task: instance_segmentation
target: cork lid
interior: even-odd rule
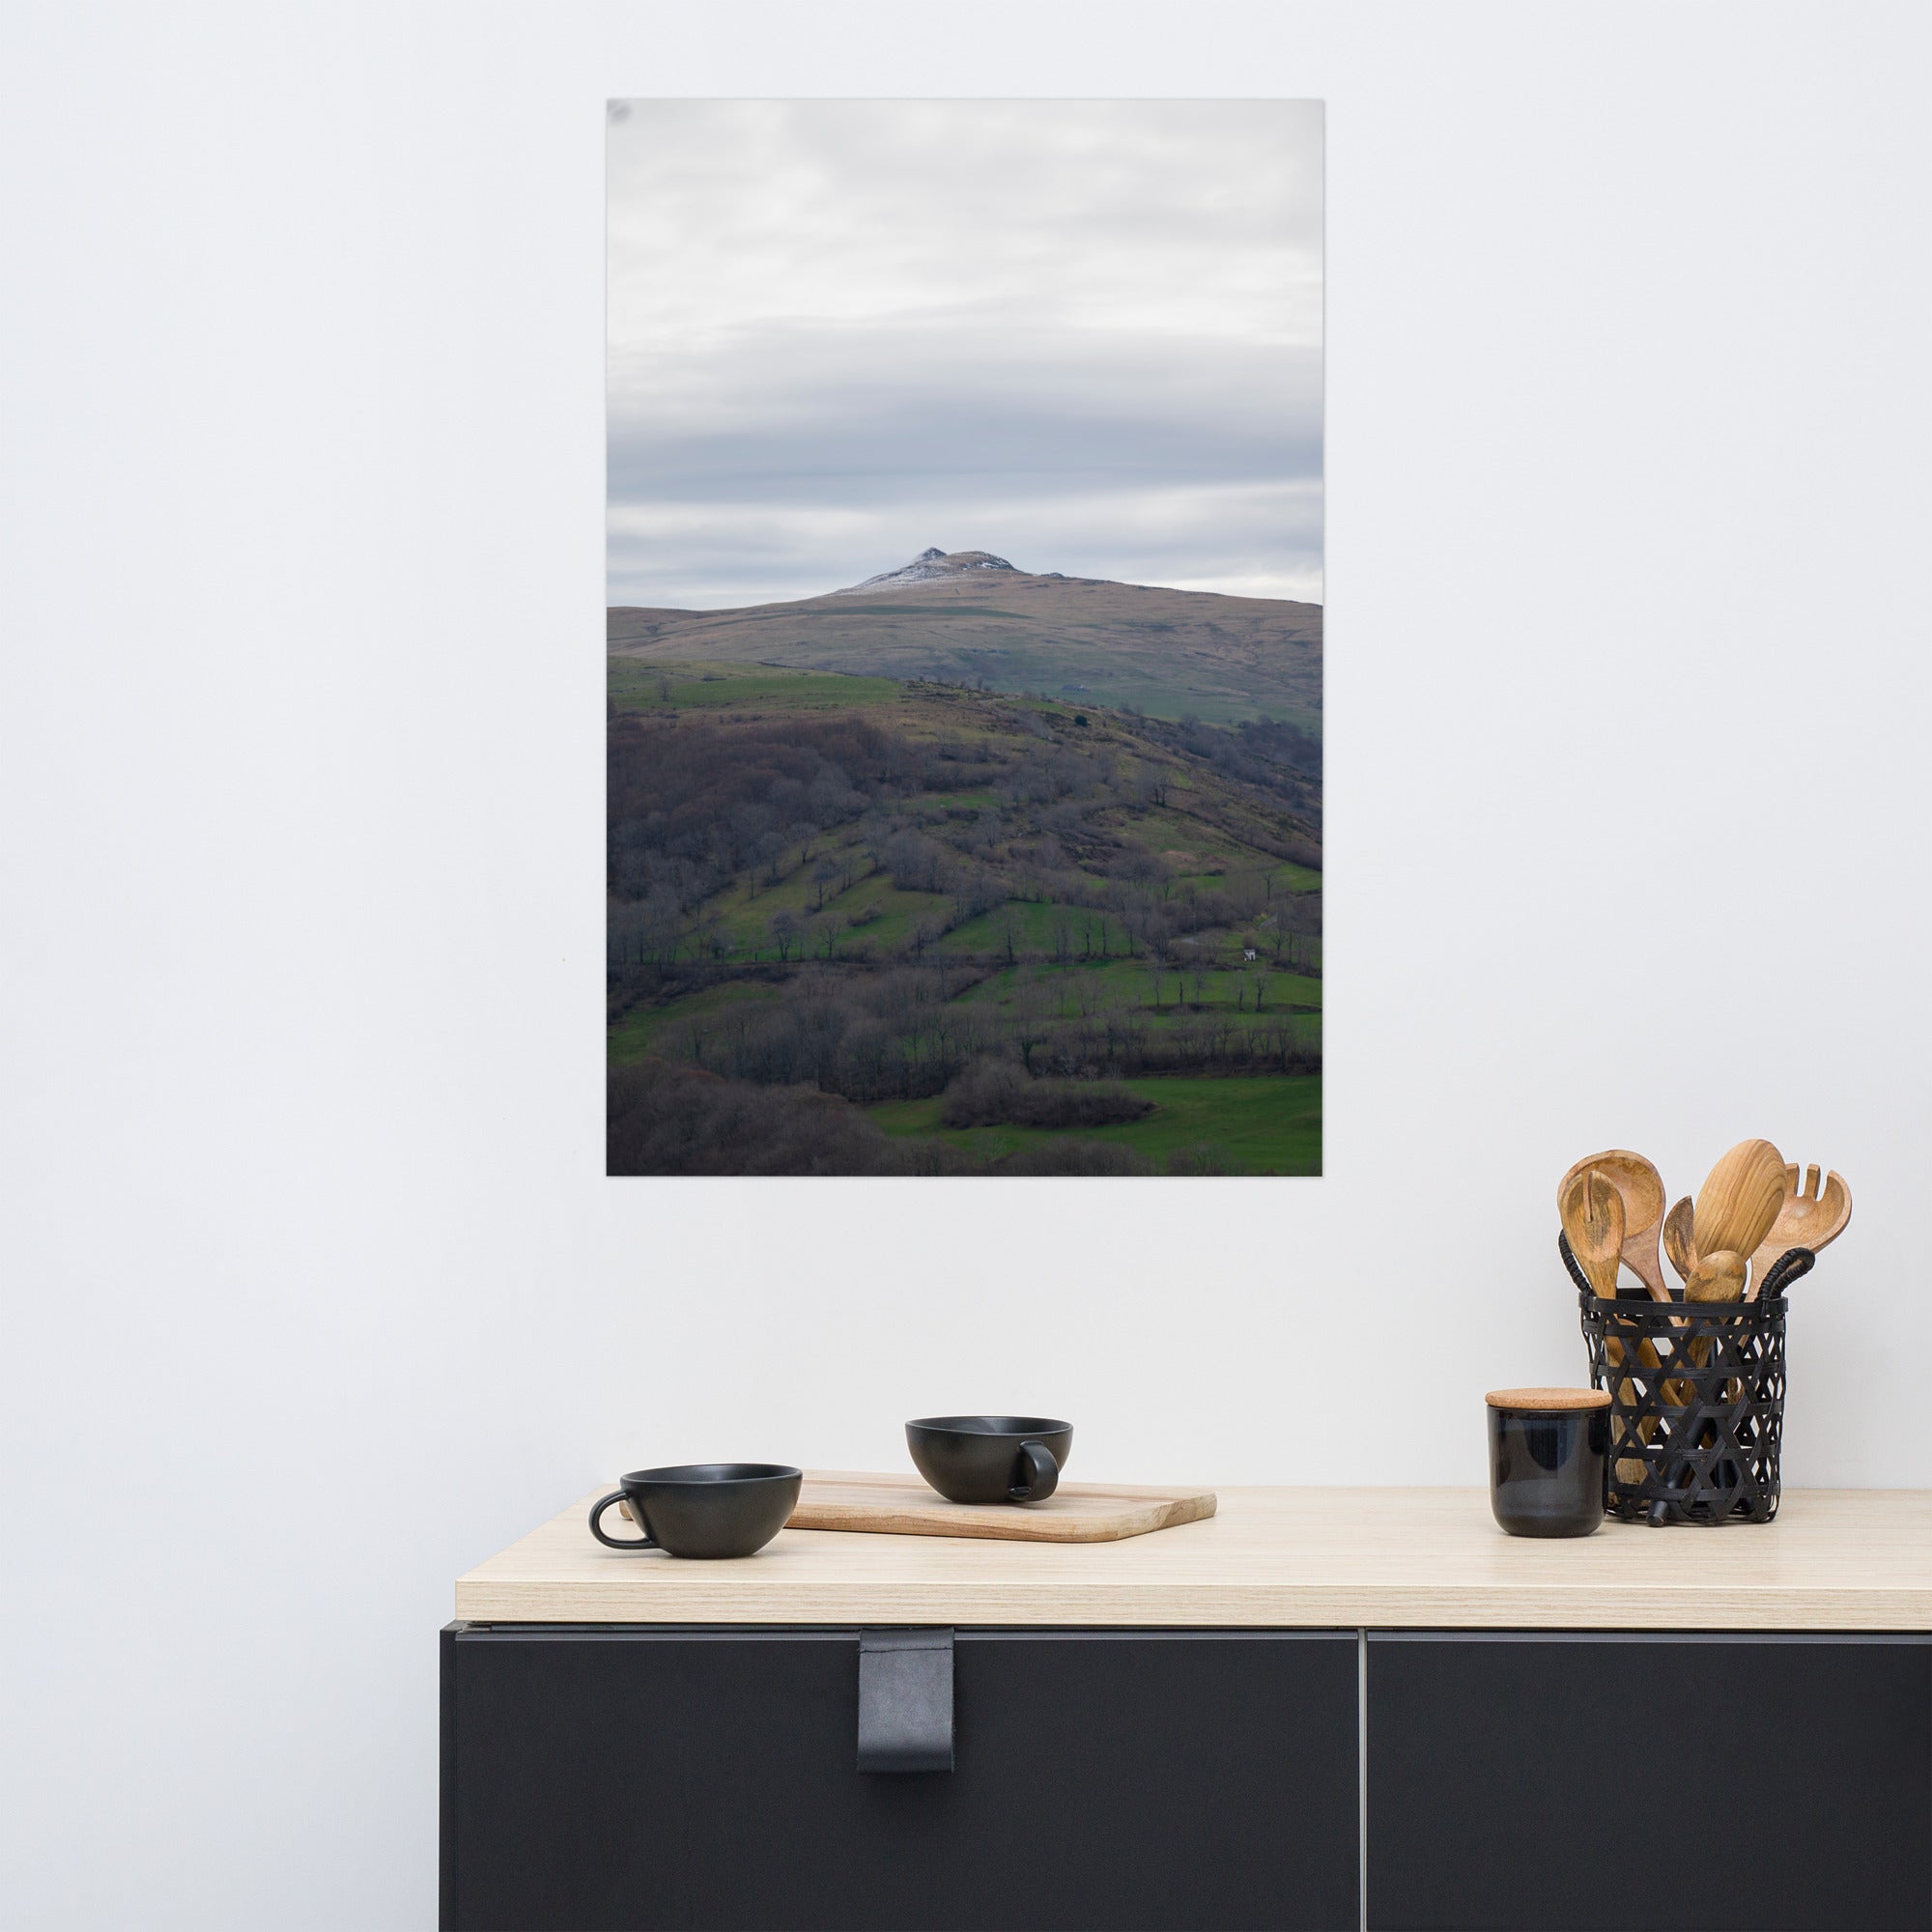
[[[1484,1400],[1491,1408],[1544,1412],[1582,1410],[1608,1406],[1611,1399],[1608,1390],[1564,1387],[1523,1387],[1490,1391]]]

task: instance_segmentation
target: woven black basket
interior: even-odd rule
[[[1610,1456],[1606,1506],[1611,1517],[1654,1524],[1768,1522],[1776,1515],[1780,1491],[1779,1458],[1785,1388],[1786,1284],[1808,1270],[1814,1259],[1808,1250],[1792,1250],[1768,1278],[1758,1299],[1725,1303],[1601,1298],[1590,1291],[1564,1240],[1561,1253],[1578,1286],[1581,1324],[1590,1354],[1592,1386],[1610,1391]]]

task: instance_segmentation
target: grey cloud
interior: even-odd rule
[[[611,600],[707,607],[813,594],[900,562],[926,546],[991,549],[1030,567],[1268,594],[1319,595],[1321,434],[1319,112],[1304,103],[896,103],[639,102],[611,137]]]
[[[613,424],[609,455],[612,502],[673,501],[692,497],[776,500],[816,499],[830,487],[856,504],[909,490],[941,500],[956,496],[967,477],[996,488],[998,479],[1110,477],[1151,484],[1319,478],[1321,440],[1316,426],[1276,427],[1258,408],[1255,421],[1219,423],[1136,413],[1085,399],[1033,405],[1004,395],[841,397],[838,407],[800,413],[781,422],[664,434],[648,422]]]

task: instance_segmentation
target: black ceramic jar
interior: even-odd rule
[[[1513,1535],[1548,1538],[1587,1536],[1603,1522],[1605,1509],[1609,1394],[1606,1390],[1568,1388],[1521,1388],[1493,1391],[1487,1396],[1492,1503],[1495,1520]]]

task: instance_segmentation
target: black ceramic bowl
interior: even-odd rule
[[[1070,1451],[1073,1425],[1054,1419],[1006,1416],[927,1417],[905,1424],[909,1452],[918,1471],[937,1492],[954,1502],[980,1504],[1040,1501],[1053,1494]]]
[[[776,1537],[797,1504],[803,1471],[787,1465],[741,1463],[669,1466],[632,1472],[620,1478],[620,1488],[600,1499],[591,1511],[588,1524],[599,1541],[615,1549],[660,1548],[673,1557],[711,1559],[749,1556]],[[622,1500],[642,1533],[641,1540],[612,1538],[600,1526],[604,1511]]]

